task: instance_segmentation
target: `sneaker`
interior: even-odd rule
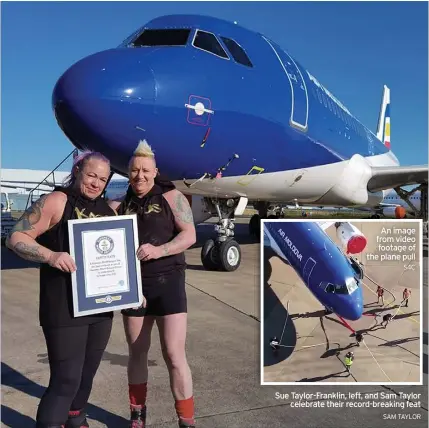
[[[131,417],[129,423],[128,428],[145,428],[146,416],[146,406],[142,407],[138,406],[131,406]]]
[[[179,419],[179,428],[196,428],[195,425],[195,420],[191,419],[192,420],[187,420]]]
[[[77,412],[70,412],[64,428],[89,428],[89,425],[86,416],[88,415],[83,412],[75,411]]]

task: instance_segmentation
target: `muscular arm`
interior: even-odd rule
[[[192,211],[187,199],[182,193],[177,190],[173,190],[163,195],[169,204],[173,212],[176,226],[180,232],[173,240],[161,246],[163,250],[163,256],[178,254],[184,251],[193,245],[196,241],[196,232],[193,219]]]
[[[48,195],[44,195],[31,206],[27,210],[18,221],[13,228],[7,238],[6,245],[19,256],[27,260],[42,263],[47,263],[52,255],[52,251],[36,242],[36,238],[42,234],[59,221],[62,215],[64,209],[66,197],[63,193],[55,192]]]

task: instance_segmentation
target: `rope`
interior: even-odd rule
[[[286,312],[287,310],[287,315],[284,325],[281,337],[279,342],[279,346],[281,344],[285,329],[289,316],[289,300],[287,303]]]
[[[306,348],[310,348],[318,346],[326,345],[326,342],[322,343],[313,345],[309,345],[303,346],[300,348],[295,351],[297,352],[301,350]],[[280,344],[277,346],[288,348],[294,348],[294,346],[292,345],[280,345]]]
[[[400,310],[402,306],[405,301],[404,299],[399,306],[396,312],[392,318],[390,319],[392,320],[394,319]]]
[[[417,362],[414,362],[406,360],[404,360],[400,358],[392,356],[388,356],[389,358],[393,358],[398,360],[404,363],[405,363],[416,366],[420,366],[421,365]],[[386,357],[386,354],[381,353],[377,352],[373,352],[373,354],[378,355],[380,355]]]
[[[373,354],[369,348],[366,344],[364,340],[361,342],[364,343],[365,346],[380,369],[389,381],[389,382],[393,382],[384,371]]]
[[[285,329],[289,316],[289,300],[286,307],[287,315],[283,328],[283,330],[281,336],[281,337],[277,346],[287,348],[293,348],[296,346],[292,345],[281,345]],[[296,352],[306,348],[310,348],[323,345],[327,345],[326,344],[325,342],[320,344],[310,345],[304,346],[296,350]]]

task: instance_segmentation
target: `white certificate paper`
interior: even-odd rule
[[[110,229],[108,230],[83,232],[82,236],[83,242],[83,257],[85,269],[85,283],[86,297],[90,297],[109,294],[128,292],[130,288],[128,281],[128,265],[126,247],[126,238],[125,229]]]

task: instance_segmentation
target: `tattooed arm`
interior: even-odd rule
[[[45,247],[38,244],[35,239],[46,231],[60,220],[63,213],[66,201],[66,195],[59,192],[55,192],[43,196],[30,207],[26,211],[14,226],[9,235],[6,242],[7,247],[26,260],[42,263],[48,263],[57,254]]]
[[[163,194],[173,212],[176,226],[180,232],[174,239],[166,244],[162,245],[163,255],[161,256],[166,256],[181,253],[193,245],[196,241],[196,232],[191,208],[185,196],[179,190],[173,190]]]
[[[155,246],[151,244],[142,244],[137,251],[137,258],[140,260],[146,261],[180,253],[186,250],[196,242],[196,234],[191,207],[183,194],[177,190],[172,190],[163,195],[167,201],[174,215],[174,220],[179,233],[172,241],[160,246]]]

